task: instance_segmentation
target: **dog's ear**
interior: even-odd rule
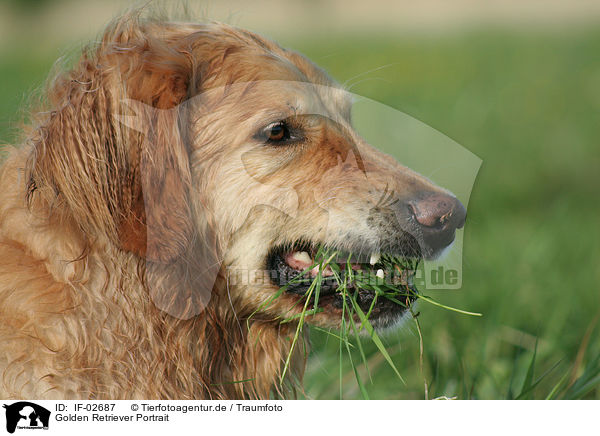
[[[185,138],[188,126],[184,105],[190,80],[190,72],[186,67],[187,59],[180,58],[184,65],[171,62],[165,67],[164,60],[147,57],[142,60],[144,64],[138,72],[127,79],[126,83],[129,109],[133,111],[133,116],[127,116],[129,127],[138,133],[129,132],[130,137],[136,137],[130,156],[130,171],[134,176],[132,197],[124,200],[125,205],[119,225],[119,237],[122,248],[154,262],[168,263],[177,259],[186,249],[193,233],[189,192],[192,184]]]
[[[63,228],[69,224],[81,237],[82,243],[102,247],[107,243],[136,254],[146,261],[137,272],[143,275],[150,295],[157,307],[173,316],[187,319],[200,313],[208,302],[220,269],[220,249],[214,226],[198,195],[191,201],[192,180],[189,159],[191,131],[187,106],[201,84],[196,76],[194,34],[185,28],[124,18],[109,29],[101,42],[81,58],[71,71],[59,75],[48,89],[48,98],[53,109],[42,116],[30,139],[32,147],[27,169],[28,197],[31,210],[56,222]]]
[[[128,194],[132,197],[123,199],[118,232],[121,247],[153,262],[171,263],[184,253],[192,237],[193,229],[189,194],[191,177],[185,140],[188,126],[184,104],[190,93],[189,87],[192,82],[193,62],[188,51],[169,42],[166,38],[158,39],[148,34],[153,30],[136,28],[133,34],[129,28],[112,37],[113,52],[108,56],[116,68],[123,84],[126,98],[134,115],[133,125],[129,125],[135,132],[128,132],[129,142],[129,174],[133,175],[133,191]]]
[[[165,34],[166,30],[137,22],[133,19],[123,19],[108,30],[99,45],[84,55],[71,71],[58,75],[47,92],[54,109],[40,123],[32,138],[33,148],[28,168],[30,200],[40,197],[51,211],[53,217],[74,222],[91,241],[103,235],[123,249],[137,254],[153,262],[171,263],[184,252],[193,234],[189,191],[192,184],[186,144],[184,100],[191,95],[190,86],[195,83],[191,51],[183,45],[186,39]],[[123,117],[133,117],[133,123],[123,123]]]

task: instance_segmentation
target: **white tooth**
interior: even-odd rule
[[[380,259],[380,254],[378,253],[372,253],[370,257],[370,261],[368,262],[372,265],[375,265]]]
[[[384,271],[382,269],[378,269],[376,273],[376,276],[379,278],[383,279],[384,277]]]
[[[305,251],[300,251],[302,252],[294,252],[292,256],[295,260],[309,264],[312,264],[313,262],[309,254]]]

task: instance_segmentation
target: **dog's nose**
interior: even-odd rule
[[[416,201],[410,202],[411,211],[418,223],[423,227],[428,229],[439,230],[452,227],[453,229],[462,228],[464,224],[466,216],[466,210],[460,201],[456,198],[452,196],[444,194],[433,194]]]
[[[409,202],[409,208],[412,215],[422,231],[424,241],[431,249],[436,250],[443,248],[450,244],[454,239],[455,230],[463,227],[466,219],[466,210],[462,203],[455,197],[447,194],[440,194],[436,193],[420,197],[420,199]]]

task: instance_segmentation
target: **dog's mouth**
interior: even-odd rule
[[[318,308],[323,311],[338,313],[343,312],[368,314],[369,320],[379,326],[391,324],[408,310],[417,297],[417,290],[413,282],[420,258],[418,252],[409,257],[390,253],[372,253],[362,256],[316,244],[298,242],[291,245],[284,245],[272,249],[267,259],[267,266],[271,272],[271,280],[287,294],[310,300],[308,305],[313,309]]]

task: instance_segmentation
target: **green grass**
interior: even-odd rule
[[[363,349],[363,341],[368,337],[377,351],[377,355],[384,358],[401,383],[406,384],[371,321],[372,312],[380,300],[387,299],[413,315],[412,306],[415,300],[422,298],[431,303],[439,304],[430,299],[423,297],[414,286],[413,279],[419,264],[419,259],[409,259],[383,254],[378,261],[369,268],[352,269],[354,260],[351,253],[344,255],[337,251],[321,246],[315,252],[313,264],[291,279],[260,306],[255,313],[268,307],[285,292],[295,285],[302,284],[306,289],[287,314],[283,314],[279,319],[282,324],[294,321],[296,326],[289,353],[285,359],[280,384],[284,385],[294,349],[302,344],[301,338],[311,318],[327,309],[320,304],[320,298],[326,288],[328,294],[332,296],[330,286],[335,284],[335,296],[341,307],[339,329],[324,329],[312,327],[338,340],[339,356],[337,363],[339,370],[339,399],[343,398],[345,383],[343,375],[345,364],[350,366],[354,374],[354,379],[363,399],[370,399],[353,349],[359,353],[361,362],[370,379],[369,362]],[[313,276],[310,271],[314,269],[318,270]],[[342,255],[345,260],[338,262]]]
[[[424,347],[424,371],[430,398],[442,396],[464,398],[496,399],[517,397],[525,384],[537,343],[533,380],[553,368],[526,396],[544,399],[567,373],[559,398],[600,398],[598,360],[600,353],[600,327],[592,328],[595,317],[600,313],[600,229],[596,224],[600,216],[600,123],[600,32],[555,35],[505,33],[489,31],[451,37],[414,39],[379,37],[300,42],[295,45],[341,81],[386,64],[395,64],[367,75],[352,91],[382,102],[422,120],[478,155],[484,161],[470,199],[464,244],[463,285],[460,291],[428,292],[440,302],[484,314],[481,318],[465,316],[423,304],[418,307]],[[423,378],[419,366],[419,341],[414,322],[408,322],[405,329],[386,338],[386,344],[408,385],[393,383],[391,371],[383,365],[371,370],[372,382],[366,386],[371,398],[424,398]],[[313,334],[314,353],[306,383],[307,393],[318,398],[333,397],[335,379],[330,361],[336,347],[331,340],[317,332]],[[367,345],[365,353],[379,363],[376,349]],[[574,395],[579,375],[589,383]],[[346,389],[346,398],[360,397],[357,390]]]
[[[420,119],[478,155],[484,161],[470,199],[464,238],[463,287],[456,291],[430,291],[426,294],[442,304],[484,314],[474,318],[421,302],[417,308],[422,337],[422,357],[416,322],[410,319],[401,330],[382,336],[381,341],[406,383],[400,381],[376,344],[369,340],[349,347],[355,368],[346,357],[348,352],[333,335],[314,329],[311,333],[313,346],[304,385],[308,398],[363,398],[365,391],[370,399],[425,398],[425,382],[429,398],[446,397],[489,399],[516,398],[600,398],[600,327],[596,321],[600,310],[600,175],[600,55],[600,32],[579,32],[553,35],[483,31],[464,35],[415,38],[382,36],[336,38],[282,42],[305,53],[342,82],[366,71],[389,64],[393,65],[361,76],[352,91],[384,103]],[[16,47],[11,54],[3,54],[0,69],[0,142],[14,139],[11,127],[27,94],[43,81],[58,51],[37,59],[26,47]],[[362,380],[357,384],[355,369]]]

